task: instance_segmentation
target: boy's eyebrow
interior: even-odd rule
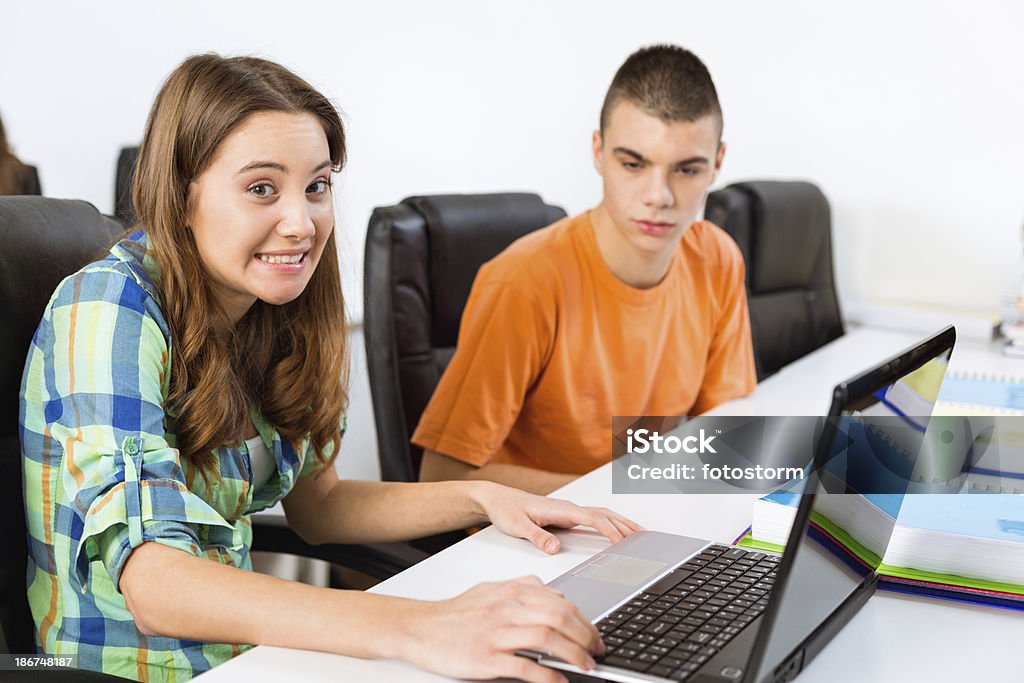
[[[674,166],[679,167],[685,166],[693,164],[708,164],[709,160],[705,157],[701,156],[696,156],[690,158],[679,161],[674,164]]]
[[[648,160],[639,153],[631,149],[619,146],[613,149],[614,153],[623,154],[629,156],[633,158],[639,162],[648,163]]]
[[[242,168],[237,172],[240,174],[251,170],[268,168],[277,170],[281,172],[287,173],[289,169],[284,165],[276,162],[268,161],[253,161]],[[321,163],[312,169],[309,173],[315,173],[324,169],[332,166],[332,162],[328,160]]]
[[[642,154],[628,148],[619,146],[613,149],[615,153],[627,155],[642,163],[649,163],[649,160],[645,158]],[[701,156],[695,156],[675,162],[672,166],[680,167],[692,164],[709,164],[708,158]]]

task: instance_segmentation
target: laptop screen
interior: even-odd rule
[[[763,680],[844,602],[881,563],[909,484],[926,465],[919,460],[932,412],[951,353],[953,334],[946,339],[933,338],[900,357],[901,362],[884,364],[837,388],[829,422],[821,438],[830,445],[819,449],[815,475],[800,484],[815,495],[803,501],[795,525],[807,520],[798,541],[791,537],[774,591],[786,593],[773,595],[776,611],[761,627],[770,629],[761,639],[758,671],[755,681]]]

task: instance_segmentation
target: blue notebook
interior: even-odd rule
[[[1024,496],[993,494],[946,494],[918,495],[866,494],[865,497],[891,517],[898,517],[898,524],[902,526],[963,535],[969,537],[1024,543]],[[763,497],[767,501],[795,508],[799,505],[800,495],[782,490]]]
[[[864,497],[891,517],[898,517],[899,525],[945,532],[975,538],[1024,544],[1024,497],[992,494],[967,494],[894,496],[890,494],[868,494]],[[794,508],[800,505],[800,495],[780,491],[761,499]]]
[[[958,534],[971,537],[1024,543],[1024,497],[1016,495],[982,494],[956,495],[911,495],[906,498],[899,513],[898,522],[904,526]],[[877,505],[876,496],[867,496]]]
[[[978,406],[984,406],[1008,410],[1024,411],[1024,381],[1015,377],[1001,377],[982,375],[969,375],[949,373],[943,383],[937,400],[951,403]]]

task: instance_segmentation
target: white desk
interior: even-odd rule
[[[1024,638],[1024,613],[879,592],[799,677],[800,682],[823,682],[912,680],[917,681],[1024,681],[1024,660],[1018,651]],[[534,574],[547,582],[607,545],[607,541],[586,530],[559,532],[563,550],[555,557],[544,556],[525,541],[509,538],[492,529],[487,529],[376,586],[372,592],[422,599],[444,599],[458,594],[477,583]],[[713,412],[724,415],[824,414],[833,384],[916,342],[918,335],[859,329],[798,361],[762,383],[753,396],[720,407]],[[607,506],[626,514],[645,527],[726,542],[734,540],[749,523],[753,495],[612,495],[610,466],[602,467],[560,490],[556,495],[581,504]],[[400,662],[361,660],[344,656],[260,646],[202,676],[203,682],[234,681],[279,683],[283,681],[391,681],[402,682],[447,680]],[[997,357],[987,345],[961,345],[953,355],[952,367],[990,372],[1019,372],[1012,364],[1019,361]],[[976,358],[989,365],[979,367]]]
[[[750,396],[719,406],[709,413],[717,415],[825,415],[829,409],[832,390],[836,383],[871,367],[881,360],[914,345],[926,336],[921,334],[857,328],[796,362],[785,367],[759,385],[756,392]],[[1010,375],[1024,375],[1024,359],[1002,356],[999,344],[960,340],[956,344],[950,362],[949,370],[999,376]]]

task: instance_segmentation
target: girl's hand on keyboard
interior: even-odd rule
[[[566,680],[558,671],[543,667],[529,658],[515,655],[522,650],[547,653],[588,671],[595,666],[592,656],[604,654],[604,645],[595,627],[559,592],[546,586],[537,577],[525,577],[510,581],[480,584],[453,599],[437,602],[414,603],[413,610],[397,629],[405,637],[401,657],[425,669],[456,678],[487,679],[509,677],[535,683],[555,683]]]

